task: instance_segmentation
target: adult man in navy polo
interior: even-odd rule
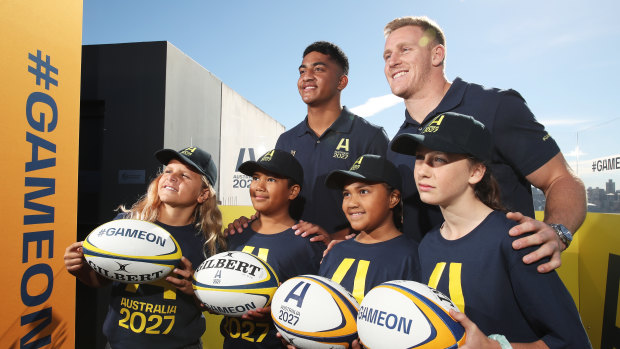
[[[351,230],[341,207],[343,192],[325,187],[325,179],[332,170],[341,169],[349,169],[358,157],[364,154],[386,155],[388,139],[384,130],[353,114],[345,107],[341,105],[341,93],[348,83],[348,59],[339,47],[330,42],[320,41],[310,45],[304,50],[302,63],[299,68],[298,90],[303,102],[307,105],[307,117],[296,126],[280,135],[275,148],[290,152],[302,165],[304,172],[304,181],[300,195],[301,199],[292,205],[293,217],[296,212],[301,219],[293,228],[303,236],[317,234],[312,240],[323,240],[326,244],[332,239],[343,239]],[[228,232],[234,233],[231,224]]]
[[[300,196],[305,200],[300,218],[304,220],[295,227],[300,231],[312,234],[318,229],[323,229],[334,238],[343,238],[348,232],[349,224],[341,209],[342,194],[339,190],[329,189],[324,184],[326,176],[334,169],[348,169],[360,155],[369,153],[382,155],[387,151],[388,138],[382,129],[353,114],[345,107],[341,107],[341,91],[348,85],[348,59],[341,49],[332,43],[322,41],[313,43],[305,49],[302,62],[299,68],[298,90],[303,101],[307,106],[307,116],[301,123],[281,135],[276,144],[276,148],[291,152],[302,165],[305,179]]]
[[[444,34],[437,24],[425,17],[404,17],[393,20],[384,29],[386,40],[384,54],[386,77],[393,93],[405,100],[406,109],[405,120],[394,139],[404,133],[416,133],[435,116],[443,112],[452,111],[472,116],[484,124],[492,133],[494,142],[493,157],[490,167],[500,185],[503,203],[514,213],[509,213],[508,217],[520,223],[509,232],[515,236],[528,232],[535,233],[515,241],[512,247],[519,249],[534,245],[542,245],[538,249],[524,257],[524,263],[531,263],[550,255],[552,260],[537,267],[539,272],[546,272],[558,267],[561,263],[560,252],[569,246],[572,236],[570,232],[575,232],[585,219],[586,205],[584,185],[572,172],[555,142],[537,121],[521,96],[514,90],[487,89],[479,85],[468,83],[458,78],[451,82],[445,78],[444,63],[446,55]],[[433,226],[443,222],[438,208],[421,203],[412,176],[413,158],[390,150],[387,157],[400,168],[405,183],[403,188],[404,210],[404,231],[412,233],[418,239]],[[531,192],[531,185],[543,190],[546,198],[544,222],[535,221]]]

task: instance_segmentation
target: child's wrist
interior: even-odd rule
[[[498,342],[501,348],[502,349],[512,349],[512,347],[504,335],[498,334],[491,334],[493,335],[489,335],[488,338]]]

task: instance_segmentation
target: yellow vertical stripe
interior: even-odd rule
[[[171,284],[162,279],[150,283],[150,285],[164,288],[163,295],[163,299],[176,299],[176,288]],[[129,292],[136,293],[140,285],[140,284],[135,283],[133,284],[126,284],[125,290]]]
[[[437,288],[438,283],[445,268],[446,264],[445,262],[440,262],[442,263],[437,263],[435,268],[432,273],[429,279],[428,286],[432,287],[433,288]]]
[[[258,255],[256,256],[265,262],[267,262],[268,257],[269,249],[263,248],[259,248]],[[247,245],[243,247],[242,252],[249,253],[254,255],[254,252],[255,248],[256,247]]]
[[[164,299],[176,299],[176,290],[171,288],[166,287],[165,289],[164,287],[164,291],[163,293]]]
[[[163,294],[163,298],[166,299],[176,299],[176,289],[174,286],[163,279],[151,283],[151,285],[153,285],[161,287],[164,289]]]
[[[449,287],[450,297],[453,302],[463,313],[465,310],[465,302],[462,290],[461,275],[462,263],[450,263],[449,278]]]
[[[269,251],[269,249],[263,248],[259,248],[258,258],[262,259],[265,262],[267,262],[268,255]]]
[[[359,260],[358,265],[357,271],[355,276],[353,288],[353,292],[352,294],[360,304],[364,296],[365,292],[365,282],[367,274],[369,267],[370,261],[364,260]]]
[[[345,258],[341,263],[331,278],[333,281],[340,284],[343,279],[355,260],[356,259],[349,258]]]
[[[134,284],[127,284],[125,288],[125,291],[129,292],[136,293],[139,286],[140,285],[136,283]]]

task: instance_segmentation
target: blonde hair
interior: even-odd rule
[[[201,175],[202,187],[207,189],[210,194],[207,200],[197,205],[193,214],[193,220],[196,229],[202,233],[206,241],[205,244],[206,251],[205,256],[210,256],[215,254],[220,250],[226,250],[226,238],[222,229],[222,215],[217,205],[217,196],[215,190],[209,183],[206,176]],[[120,205],[118,209],[127,214],[127,218],[145,220],[145,221],[154,222],[158,219],[159,213],[159,209],[162,203],[159,198],[158,191],[159,182],[164,173],[159,173],[150,183],[146,193],[135,203],[128,210],[124,205]]]
[[[436,45],[440,44],[441,45],[446,46],[445,36],[440,26],[433,20],[425,16],[408,16],[394,19],[387,24],[384,29],[384,35],[386,39],[393,31],[406,26],[416,26],[423,30],[425,35],[430,41]]]

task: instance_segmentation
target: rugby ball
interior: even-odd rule
[[[249,253],[238,251],[229,251],[214,255],[203,262],[196,270],[194,274],[193,287],[196,295],[210,311],[219,314],[235,317],[243,316],[247,311],[268,306],[279,284],[278,277],[272,268],[263,260]]]
[[[459,310],[448,297],[433,288],[417,282],[404,280],[396,280],[383,283],[370,290],[365,296],[361,303],[357,318],[358,333],[361,341],[366,347],[375,349],[386,348],[392,349],[405,348],[422,348],[453,349],[464,345],[466,337],[464,327],[449,315],[449,309]]]
[[[275,294],[272,302],[271,313],[275,326],[282,336],[291,344],[300,348],[320,349],[337,348],[350,348],[351,342],[357,338],[356,321],[359,305],[349,292],[336,282],[324,277],[312,275],[303,275],[296,277],[290,278],[279,287]]]
[[[82,248],[84,256],[89,266],[99,274],[109,279],[125,283],[148,283],[164,278],[177,266],[182,256],[181,248],[168,231],[154,223],[131,219],[119,219],[103,224],[91,231],[84,241]]]

